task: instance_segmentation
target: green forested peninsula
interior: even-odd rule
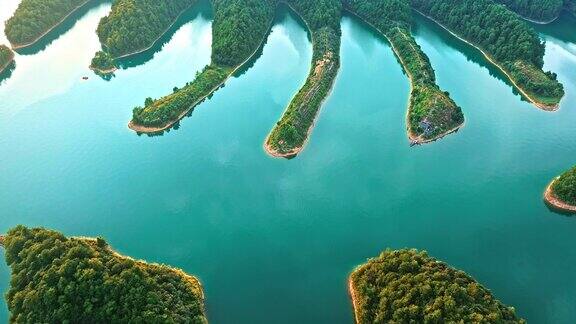
[[[181,271],[161,265],[145,263],[121,256],[113,251],[103,239],[91,239],[67,238],[60,233],[38,228],[33,230],[19,225],[10,231],[4,239],[6,261],[12,271],[10,288],[6,296],[11,323],[207,323],[204,308],[204,298],[201,286],[197,279]]]
[[[422,50],[410,33],[411,15],[411,9],[409,3],[403,0],[344,0],[344,8],[356,15],[376,29],[388,39],[405,71],[409,75],[412,86],[408,116],[409,135],[413,143],[420,143],[435,139],[460,127],[464,121],[464,117],[461,108],[457,106],[447,93],[442,91],[436,83],[435,74],[427,56]]]
[[[29,46],[33,44],[41,38],[53,28],[63,22],[65,18],[78,9],[89,2],[91,0],[22,0],[11,18],[8,19],[5,24],[5,33],[13,48],[15,49]]]
[[[13,62],[14,58],[14,54],[11,49],[4,45],[0,45],[0,73],[1,73]]]
[[[313,49],[312,65],[307,79],[304,85],[292,100],[281,119],[272,130],[265,143],[265,148],[269,154],[279,157],[291,157],[297,155],[303,147],[324,100],[330,92],[340,65],[340,46],[341,36],[340,23],[342,4],[340,0],[289,0],[285,2],[304,20],[312,35]]]
[[[468,275],[430,257],[426,253],[413,250],[399,250],[397,251],[385,251],[379,257],[372,259],[358,268],[350,275],[349,284],[357,323],[363,324],[368,323],[526,323],[516,316],[513,308],[507,307],[500,302],[485,288]]]
[[[153,45],[157,39],[163,35],[167,30],[176,20],[182,12],[194,4],[197,0],[166,0],[162,1],[150,0],[115,0],[113,4],[111,11],[109,15],[101,19],[97,29],[97,33],[104,50],[116,58],[140,52]]]
[[[533,30],[513,13],[501,5],[497,4],[490,0],[411,0],[414,9],[433,19],[451,31],[479,48],[496,64],[506,73],[524,95],[540,108],[548,110],[556,109],[564,94],[563,86],[558,82],[554,73],[542,71],[545,45]]]
[[[212,0],[215,16],[212,33],[213,41],[212,63],[196,76],[195,80],[181,88],[175,88],[173,93],[165,97],[155,100],[147,98],[143,107],[136,107],[133,111],[133,118],[128,127],[138,132],[153,133],[165,130],[184,116],[187,112],[222,85],[230,75],[253,55],[258,49],[264,40],[271,26],[276,6],[276,0]]]

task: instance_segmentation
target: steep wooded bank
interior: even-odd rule
[[[313,49],[312,65],[306,82],[289,104],[281,119],[272,130],[265,142],[265,149],[271,155],[277,157],[294,157],[302,150],[310,133],[323,102],[330,92],[340,66],[340,48],[341,38],[340,21],[342,9],[342,4],[340,0],[287,0],[286,3],[304,20],[312,37]]]
[[[150,47],[162,36],[184,11],[196,3],[196,0],[166,0],[162,1],[150,0],[115,0],[108,16],[102,18],[97,29],[98,38],[103,46],[103,50],[116,58],[140,52]]]
[[[8,19],[5,24],[5,34],[14,49],[16,49],[30,46],[37,42],[51,30],[60,24],[70,15],[78,9],[92,1],[99,1],[97,0],[22,0],[11,18]]]
[[[555,110],[564,95],[563,86],[557,81],[556,74],[543,71],[543,59],[545,48],[544,44],[533,30],[515,14],[504,7],[489,0],[412,0],[412,5],[414,9],[431,18],[461,38],[482,50],[492,62],[501,68],[516,86],[527,98],[541,109],[550,110]]]
[[[426,253],[413,250],[384,251],[379,257],[370,260],[355,270],[349,277],[349,288],[353,303],[356,322],[361,324],[374,323],[525,323],[525,321],[517,317],[513,308],[503,305],[485,288],[468,275],[430,257]]]
[[[387,38],[411,82],[411,90],[410,103],[408,109],[408,132],[412,143],[421,143],[436,139],[456,130],[463,124],[464,118],[461,108],[456,105],[447,92],[443,92],[436,83],[435,73],[427,57],[410,33],[411,11],[408,1],[402,0],[344,0],[344,8],[357,16],[372,26],[380,33]]]
[[[555,20],[563,9],[565,0],[494,0],[497,2],[504,4],[509,9],[517,13],[521,16],[525,18],[536,22],[545,23]]]
[[[212,63],[201,72],[197,74],[195,80],[188,83],[182,88],[175,88],[172,94],[156,100],[147,98],[143,107],[136,107],[133,111],[133,118],[129,125],[131,129],[143,133],[156,133],[167,129],[177,122],[198,104],[215,91],[241,66],[255,54],[267,36],[272,23],[277,3],[275,0],[212,0],[215,16],[212,33]]]
[[[179,270],[156,264],[150,264],[122,256],[113,251],[103,239],[68,238],[57,232],[39,228],[33,229],[19,226],[9,231],[4,238],[5,258],[11,269],[10,289],[6,295],[11,323],[196,323],[200,324],[207,323],[204,307],[204,297],[199,280]]]
[[[14,60],[14,54],[12,50],[6,46],[4,45],[0,45],[0,73],[2,73],[5,69],[9,67]]]

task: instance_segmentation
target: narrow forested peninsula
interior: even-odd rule
[[[22,0],[11,18],[8,19],[5,24],[5,33],[12,46],[13,50],[30,46],[37,42],[51,30],[60,24],[75,11],[92,1],[97,0]]]
[[[384,251],[379,257],[370,260],[355,270],[349,277],[349,287],[354,309],[356,324],[376,323],[525,323],[525,321],[516,316],[513,308],[503,305],[485,288],[468,275],[428,256],[426,252],[421,252],[414,250]]]
[[[269,154],[276,157],[292,157],[298,154],[303,148],[324,100],[328,95],[336,78],[340,63],[340,46],[341,38],[340,21],[342,9],[342,4],[340,0],[318,0],[314,1],[302,0],[287,0],[286,3],[304,20],[312,37],[313,49],[312,65],[307,79],[304,85],[292,100],[282,117],[266,139],[264,147]]]
[[[180,88],[175,87],[173,93],[162,98],[154,100],[150,98],[146,99],[144,106],[134,108],[132,121],[128,124],[130,128],[140,133],[155,133],[163,131],[169,128],[183,117],[198,104],[224,84],[231,75],[254,55],[263,43],[271,27],[276,6],[276,0],[212,0],[215,16],[212,33],[212,62],[202,72],[197,74],[195,80]]]
[[[162,1],[150,0],[117,0],[113,2],[111,11],[109,15],[101,19],[97,29],[97,33],[104,50],[113,57],[117,58],[134,54],[141,52],[152,46],[162,36],[184,11],[192,6],[198,0],[166,0]]]
[[[0,45],[0,73],[1,73],[11,65],[11,64],[14,60],[14,54],[12,50],[6,46],[4,45]]]
[[[576,166],[552,181],[545,191],[545,201],[552,207],[562,211],[576,213]]]
[[[544,44],[533,30],[515,14],[504,7],[490,0],[412,0],[412,6],[419,12],[435,21],[463,40],[480,49],[489,60],[503,71],[515,85],[520,92],[535,105],[544,110],[556,110],[560,101],[564,95],[563,86],[557,80],[556,74],[543,71],[543,59],[545,48]]]
[[[122,256],[113,251],[103,239],[68,238],[57,232],[39,228],[34,229],[18,226],[8,232],[1,242],[5,249],[6,261],[12,271],[9,292],[5,295],[10,313],[10,322],[15,323],[193,323],[201,324],[207,323],[204,307],[204,297],[201,285],[197,279],[179,270],[156,264],[150,264]]]
[[[410,33],[410,27],[412,18],[411,9],[408,1],[402,0],[344,0],[344,8],[370,25],[387,38],[407,75],[409,76],[411,84],[411,94],[407,117],[408,134],[412,144],[419,144],[435,140],[457,130],[464,122],[464,117],[461,108],[452,100],[447,92],[443,92],[436,83],[435,73],[427,57]]]

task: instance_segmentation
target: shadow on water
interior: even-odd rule
[[[200,0],[197,4],[193,5],[180,16],[173,26],[168,29],[155,43],[151,48],[143,52],[118,60],[119,69],[120,68],[124,70],[142,65],[153,59],[154,55],[162,50],[162,49],[172,38],[177,31],[184,25],[189,22],[201,17],[207,20],[213,20],[213,12],[209,0]]]
[[[530,24],[538,33],[555,38],[566,43],[576,43],[576,17],[569,13],[570,12],[563,11],[559,18],[552,23],[547,25],[537,24]]]
[[[10,78],[12,74],[16,67],[16,62],[14,61],[12,61],[9,66],[0,73],[0,85],[6,80]]]
[[[103,4],[112,2],[109,0],[93,0],[88,3],[65,19],[65,21],[60,24],[56,27],[34,44],[28,47],[16,50],[16,52],[22,55],[33,55],[38,53],[42,51],[47,48],[50,44],[56,40],[61,36],[73,28],[76,23],[85,15],[91,10],[98,7]]]
[[[302,28],[307,31],[307,28],[305,24],[298,15],[293,12],[287,5],[280,5],[274,17],[273,26],[282,25],[289,16],[295,19]],[[250,70],[263,54],[264,48],[267,43],[270,33],[265,36],[266,37],[254,55],[241,67],[233,74],[233,78],[239,78]],[[155,133],[137,133],[138,136],[145,135],[149,137],[153,137],[162,136],[167,133],[178,130],[180,127],[180,120],[167,130]],[[217,91],[225,87],[226,83],[224,84],[189,111],[183,119],[191,117],[195,110],[205,102],[211,99]],[[209,5],[206,9],[210,9]],[[201,9],[200,13],[204,12]],[[211,20],[213,17],[209,16]],[[310,35],[309,36],[309,40],[311,40]]]
[[[522,101],[529,102],[516,88],[504,73],[498,68],[489,62],[479,50],[472,46],[462,41],[431,20],[417,13],[414,13],[415,20],[412,27],[413,35],[418,35],[419,31],[423,26],[427,29],[431,30],[441,43],[465,55],[468,61],[472,62],[488,70],[490,75],[510,86],[514,95],[520,96]]]

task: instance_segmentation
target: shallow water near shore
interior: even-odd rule
[[[576,251],[570,247],[576,233],[576,219],[551,212],[541,200],[548,181],[576,163],[576,143],[573,139],[576,116],[576,43],[563,29],[576,30],[576,22],[567,16],[549,26],[535,27],[547,41],[546,68],[557,72],[567,91],[558,113],[543,112],[521,99],[481,55],[420,16],[416,18],[414,33],[436,70],[439,83],[463,109],[467,124],[461,131],[430,145],[410,148],[404,127],[409,84],[386,41],[350,16],[343,17],[342,66],[333,91],[326,103],[307,147],[296,160],[270,159],[262,150],[262,142],[306,78],[313,51],[306,31],[296,17],[283,7],[259,58],[180,123],[180,127],[159,137],[138,136],[126,127],[133,107],[143,104],[145,97],[158,97],[191,80],[210,60],[211,18],[200,10],[140,62],[128,64],[108,82],[92,74],[87,66],[99,46],[95,30],[99,19],[109,13],[110,3],[92,7],[60,36],[34,55],[17,55],[15,71],[0,86],[0,234],[16,225],[43,226],[74,236],[104,236],[116,250],[131,257],[172,265],[198,277],[204,285],[209,319],[213,323],[352,323],[352,312],[345,284],[348,273],[357,265],[385,249],[409,247],[428,250],[431,255],[469,273],[531,323],[573,323],[576,318],[576,283],[571,277],[576,271]],[[9,290],[9,267],[0,262],[0,292]],[[16,7],[13,0],[0,2],[0,19],[5,20]],[[4,300],[0,305],[0,324],[9,320]]]

